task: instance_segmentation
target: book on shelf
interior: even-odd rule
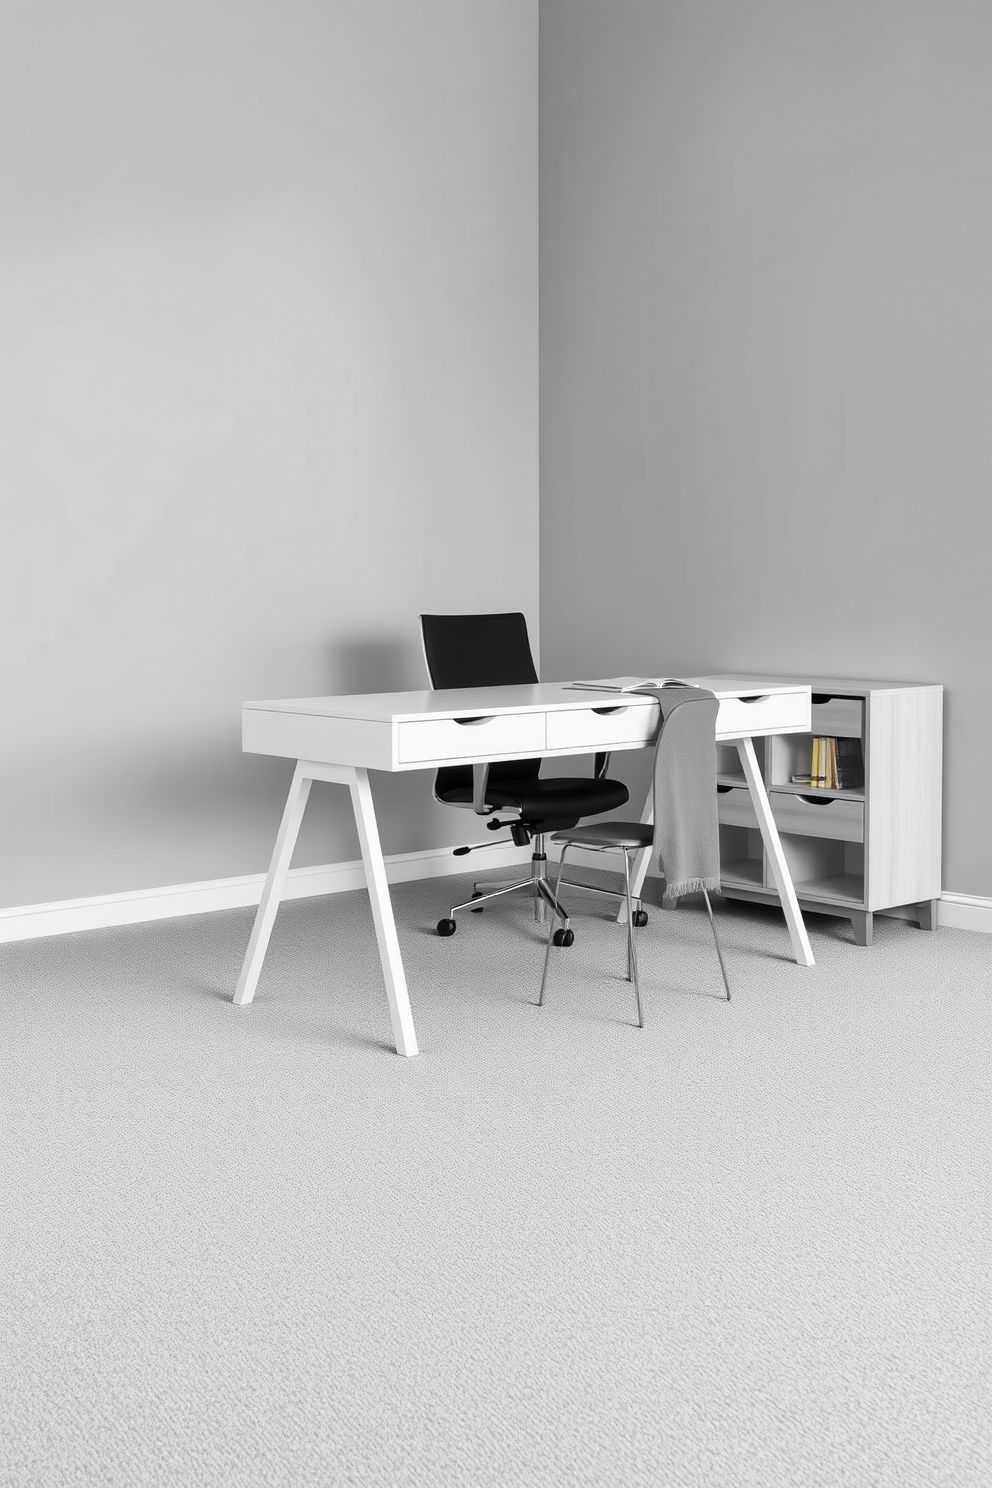
[[[837,756],[837,740],[833,737],[829,737],[824,740],[827,756],[825,788],[830,789],[837,789],[838,785]]]
[[[823,756],[823,741],[821,737],[815,735],[812,741],[810,785],[815,788],[825,786],[825,772]]]
[[[865,776],[862,743],[860,737],[839,737],[836,741],[837,777],[837,789],[863,790],[865,783]]]
[[[687,687],[697,685],[672,677],[661,677],[655,678],[645,677],[622,676],[606,679],[573,681],[569,686],[575,688],[618,693],[630,693],[646,688],[661,688],[667,686]]]
[[[811,766],[809,775],[796,774],[790,777],[791,783],[829,790],[859,790],[864,788],[864,769],[862,747],[860,738],[841,738],[817,736],[811,740]]]

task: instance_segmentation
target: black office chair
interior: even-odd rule
[[[509,826],[513,842],[520,846],[533,843],[530,875],[525,879],[486,885],[487,893],[474,884],[473,900],[452,907],[449,916],[437,922],[438,935],[449,936],[456,932],[455,915],[465,907],[477,911],[490,899],[522,890],[533,896],[535,919],[544,921],[548,906],[567,926],[559,945],[573,942],[568,918],[546,876],[545,833],[575,827],[582,818],[617,809],[628,801],[628,789],[620,782],[608,779],[609,753],[596,754],[593,777],[540,777],[540,758],[493,763],[487,767],[481,791],[476,795],[473,765],[439,767],[435,781],[435,798],[443,804],[472,810],[492,818],[486,825],[493,831]],[[432,689],[491,687],[538,682],[528,638],[526,620],[522,613],[419,616],[426,664]],[[618,898],[612,891],[570,881],[564,885]],[[453,850],[458,857],[498,843],[464,846]],[[497,809],[506,820],[493,816]]]

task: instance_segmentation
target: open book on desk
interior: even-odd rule
[[[697,685],[672,677],[654,678],[622,676],[609,679],[591,680],[578,680],[568,685],[575,688],[618,693],[631,693],[647,688],[661,688],[667,686],[689,687]]]

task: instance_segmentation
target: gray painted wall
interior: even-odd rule
[[[9,4],[0,0],[0,403],[2,678],[0,905],[9,906],[257,872],[266,868],[291,766],[240,754],[240,704],[243,699],[424,686],[415,616],[423,609],[524,608],[537,632],[537,14],[531,0],[290,0]],[[461,824],[432,804],[428,777],[376,778],[387,853],[457,841]],[[342,792],[318,787],[295,862],[346,861],[360,852]],[[516,535],[511,556],[494,552],[488,518],[493,506]]]
[[[989,594],[992,516],[992,7],[965,0],[834,0],[827,6],[784,0],[541,0],[541,161],[542,632],[544,675],[749,669],[939,681],[946,685],[944,889],[992,897],[992,823],[986,764],[992,729],[992,627]],[[618,770],[633,778],[641,764],[617,755]]]

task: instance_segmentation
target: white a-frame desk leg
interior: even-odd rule
[[[757,761],[752,738],[748,737],[735,741],[783,908],[796,960],[799,965],[813,966],[815,962],[797,898]],[[640,898],[652,851],[644,849],[635,856],[631,882],[632,897]],[[649,786],[640,819],[645,824],[653,823],[653,789]],[[617,918],[621,922],[626,920],[626,906],[622,903]]]
[[[348,785],[358,831],[397,1052],[405,1056],[415,1056],[418,1049],[367,771],[362,768],[332,765],[302,760],[297,763],[239,982],[233,1001],[240,1006],[252,1001],[312,782],[318,780]]]
[[[758,764],[752,738],[746,737],[736,741],[738,753],[745,775],[789,931],[797,964],[812,966],[815,962],[788,866],[770,806],[766,789]]]
[[[293,776],[242,970],[233,999],[235,1005],[244,1005],[252,1002],[308,798],[312,781],[303,771],[303,762],[298,760]]]
[[[398,942],[367,769],[348,766],[340,772],[347,777],[360,841],[364,866],[397,1052],[405,1056],[417,1056],[418,1050],[405,976]]]

